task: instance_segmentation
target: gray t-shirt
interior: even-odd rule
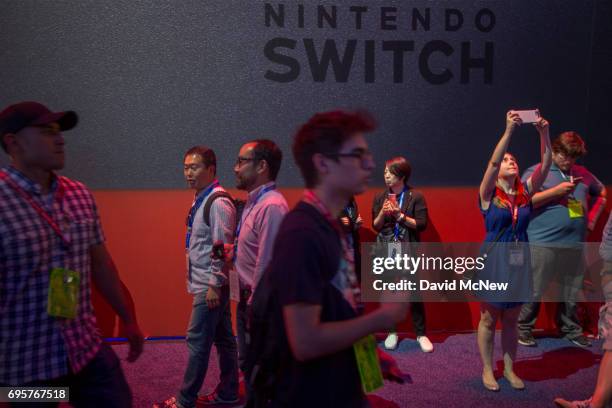
[[[568,196],[550,202],[542,207],[533,210],[530,223],[527,231],[530,243],[561,243],[566,244],[584,242],[588,223],[587,218],[591,200],[599,196],[604,186],[598,179],[583,166],[573,165],[568,174],[564,173],[553,163],[547,177],[539,191],[543,191],[552,188],[565,181],[570,181],[570,177],[582,177],[572,195]],[[581,203],[584,216],[580,217],[570,217],[568,206],[568,199],[575,199]],[[525,171],[522,178],[524,182],[532,175],[536,167],[535,165]]]

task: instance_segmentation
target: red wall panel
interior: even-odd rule
[[[122,279],[130,290],[136,305],[138,317],[143,330],[147,336],[169,336],[184,335],[189,317],[191,297],[186,293],[184,244],[185,218],[192,200],[192,193],[188,191],[166,190],[144,191],[94,191],[106,235],[108,247],[119,269]],[[482,217],[477,207],[477,189],[473,187],[451,188],[422,188],[429,207],[430,223],[423,236],[423,241],[462,242],[476,242],[482,240],[484,234]],[[475,329],[478,321],[478,304],[453,304],[431,303],[427,305],[427,325],[429,331],[447,330],[458,331]],[[116,317],[108,305],[98,296],[93,296],[100,326],[105,336],[112,336],[120,333],[116,323]],[[365,227],[362,232],[363,241],[373,240],[374,234],[371,229],[371,205],[373,197],[381,189],[373,189],[358,197],[358,203]],[[552,305],[543,308],[539,326],[545,328],[552,328]],[[302,189],[281,189],[291,207],[301,198]],[[591,237],[596,242],[601,236],[602,220]],[[410,330],[410,324],[405,323],[399,330]],[[231,191],[239,196],[245,194]]]

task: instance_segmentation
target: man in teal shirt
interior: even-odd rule
[[[553,163],[549,173],[540,191],[533,196],[534,213],[528,229],[534,285],[534,302],[524,304],[519,317],[519,343],[525,346],[537,346],[532,333],[539,311],[541,297],[552,284],[558,282],[563,302],[558,305],[557,314],[558,326],[561,332],[568,340],[581,347],[587,347],[591,345],[590,341],[584,337],[576,313],[576,298],[583,282],[582,244],[585,240],[587,232],[593,229],[601,212],[605,206],[606,191],[602,183],[583,166],[575,164],[576,160],[586,154],[586,145],[577,132],[564,132],[556,138],[552,145],[553,153]],[[536,167],[532,166],[523,173],[523,180],[528,179]]]

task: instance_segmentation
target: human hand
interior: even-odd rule
[[[124,334],[128,341],[129,347],[129,351],[127,359],[128,362],[132,362],[136,361],[141,354],[143,350],[144,346],[144,337],[139,327],[136,323],[124,325]]]
[[[540,134],[547,134],[549,130],[549,122],[544,118],[540,116],[540,118],[537,122],[533,123],[537,130]]]
[[[401,210],[397,202],[393,202],[390,202],[390,214],[393,218],[397,219],[401,213]]]
[[[576,184],[568,181],[566,181],[557,185],[555,188],[558,195],[563,197],[570,194],[575,190]]]
[[[392,211],[392,209],[391,202],[387,199],[386,199],[383,204],[381,211],[384,215],[390,215]]]
[[[361,227],[363,223],[363,220],[361,216],[359,214],[355,222],[355,229],[357,229]]]
[[[213,309],[219,306],[220,302],[220,299],[218,290],[219,289],[212,286],[209,286],[207,290],[206,296],[205,300],[206,298],[207,305],[209,309]]]
[[[350,225],[350,221],[348,217],[341,217],[340,220],[342,224],[344,227],[348,227]]]
[[[409,302],[390,302],[388,303],[381,303],[379,309],[377,310],[380,315],[380,321],[379,319],[381,325],[380,330],[384,330],[388,331],[398,323],[405,319],[409,309]]]
[[[515,129],[516,127],[521,125],[522,121],[519,116],[515,111],[511,110],[507,112],[506,117],[506,132],[508,133],[512,133]]]

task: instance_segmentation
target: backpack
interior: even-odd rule
[[[206,201],[203,212],[204,212],[204,221],[207,226],[210,227],[210,213],[211,207],[214,201],[218,198],[223,197],[227,198],[231,201],[234,206],[236,210],[236,216],[237,224],[240,222],[243,210],[245,205],[245,201],[240,199],[234,198],[226,191],[217,191],[212,193]]]
[[[244,363],[245,379],[249,384],[248,400],[246,406],[248,408],[260,408],[267,407],[274,396],[274,392],[288,361],[290,361],[291,353],[285,332],[284,323],[277,296],[273,287],[268,278],[269,271],[267,269],[255,290],[248,318],[249,323],[250,341],[248,345]]]

